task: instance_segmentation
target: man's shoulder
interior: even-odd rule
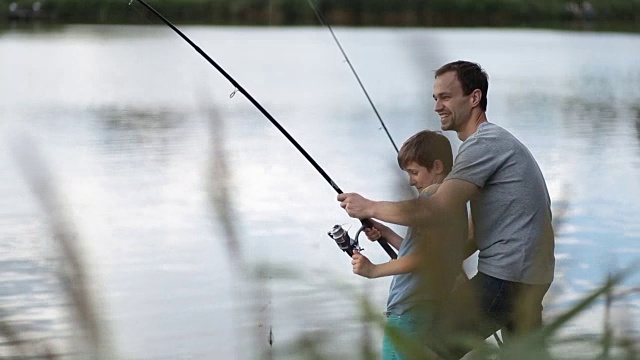
[[[462,143],[459,149],[459,152],[464,150],[473,149],[480,151],[485,148],[490,151],[493,150],[497,150],[503,147],[509,148],[513,146],[513,143],[519,143],[515,136],[505,129],[500,126],[493,123],[485,122],[480,125],[475,133]]]
[[[495,123],[485,122],[480,124],[475,134],[475,138],[483,139],[488,138],[501,137],[508,136],[512,136],[510,132]]]

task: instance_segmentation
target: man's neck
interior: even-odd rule
[[[488,122],[485,111],[478,110],[480,111],[472,111],[471,115],[469,120],[464,128],[457,132],[458,138],[462,141],[464,141],[478,130],[479,126],[483,123]]]

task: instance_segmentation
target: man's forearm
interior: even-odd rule
[[[397,202],[381,201],[374,202],[371,210],[373,218],[390,223],[407,226],[424,225],[432,221],[433,213],[430,199],[424,198],[415,199]]]
[[[391,223],[408,226],[429,225],[436,224],[455,215],[459,208],[467,203],[475,193],[479,191],[477,186],[469,182],[454,179],[444,182],[433,196],[427,198],[421,197],[416,199],[397,202],[378,201],[378,202],[367,199],[356,193],[344,193],[338,194],[337,199],[350,216],[355,218],[364,219],[372,218]]]

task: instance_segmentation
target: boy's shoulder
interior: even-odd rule
[[[433,184],[425,188],[421,191],[419,195],[422,196],[431,196],[436,193],[438,189],[441,184],[437,183],[439,184]]]

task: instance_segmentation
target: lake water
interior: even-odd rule
[[[362,332],[357,294],[369,297],[377,312],[383,311],[390,279],[366,280],[352,275],[349,260],[325,234],[335,223],[351,227],[352,236],[359,225],[339,208],[333,189],[290,143],[239,93],[230,98],[235,88],[166,26],[69,26],[47,31],[15,30],[0,31],[0,178],[0,318],[36,339],[67,339],[75,333],[55,269],[64,264],[50,219],[64,217],[67,229],[77,236],[95,304],[112,348],[122,359],[253,358],[259,355],[285,357],[293,341],[306,337],[319,344],[330,343],[337,355],[353,354]],[[397,144],[419,130],[440,128],[431,97],[433,71],[446,62],[463,59],[479,62],[490,75],[488,118],[522,139],[536,157],[547,180],[557,223],[557,276],[545,303],[549,320],[603,283],[608,271],[625,268],[640,258],[640,45],[640,35],[540,30],[335,28],[337,34]],[[184,27],[183,31],[224,68],[278,120],[344,191],[356,191],[374,199],[402,199],[411,195],[395,162],[395,152],[326,28]],[[619,331],[639,335],[640,297],[632,294],[617,301],[612,315]],[[597,306],[565,328],[567,332],[596,334],[602,331],[602,306]],[[27,184],[47,173],[44,190],[56,195],[57,205],[47,208]],[[374,263],[388,260],[377,245],[363,244]],[[218,211],[220,189],[228,189],[227,222]],[[638,273],[627,279],[618,291],[638,289]],[[456,150],[460,143],[454,134],[448,134]],[[375,349],[380,335],[375,328],[372,334]]]

